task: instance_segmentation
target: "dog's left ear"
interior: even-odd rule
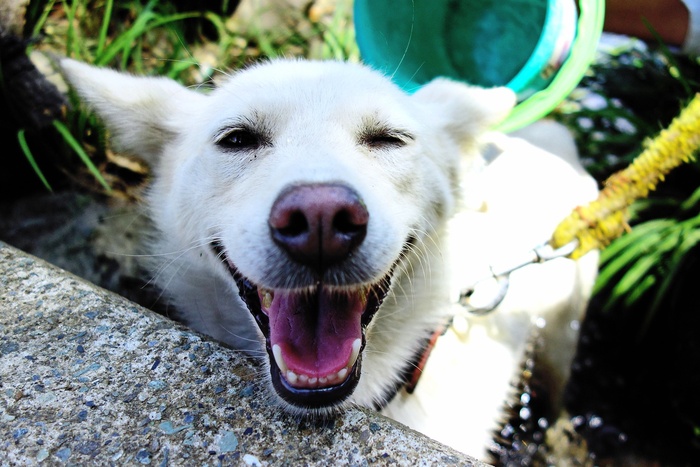
[[[414,94],[414,98],[419,100],[422,106],[426,106],[430,109],[437,120],[437,124],[442,127],[459,142],[463,144],[471,143],[478,134],[501,122],[510,112],[516,104],[516,96],[514,92],[506,87],[484,88],[468,85],[443,78],[437,78],[425,85]]]

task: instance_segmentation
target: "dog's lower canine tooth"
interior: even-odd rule
[[[281,372],[285,375],[288,371],[288,368],[283,358],[281,348],[278,344],[274,344],[272,348],[274,358],[277,365]]]
[[[352,352],[350,358],[348,362],[348,366],[353,366],[359,356],[362,343],[360,338],[359,338],[354,341],[353,340],[352,348]]]

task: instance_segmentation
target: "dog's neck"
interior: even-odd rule
[[[451,319],[444,324],[439,326],[430,336],[426,338],[423,344],[418,350],[410,361],[406,365],[401,377],[397,383],[386,395],[383,399],[383,403],[374,405],[376,410],[380,411],[403,389],[409,394],[413,393],[419,381],[429,357],[438,340],[447,330],[451,324]]]

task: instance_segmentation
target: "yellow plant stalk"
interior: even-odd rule
[[[578,246],[569,256],[575,260],[594,248],[603,248],[629,229],[627,209],[635,200],[646,197],[671,170],[683,163],[694,159],[694,154],[700,147],[700,94],[696,94],[691,101],[671,123],[667,129],[661,131],[656,137],[645,142],[643,152],[626,168],[613,174],[606,180],[598,198],[587,205],[578,207],[558,225],[549,243],[556,249],[577,240]]]

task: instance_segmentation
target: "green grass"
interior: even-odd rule
[[[230,24],[229,17],[213,11],[177,11],[175,3],[153,0],[143,3],[138,1],[116,2],[112,0],[33,0],[28,7],[27,19],[33,37],[40,39],[30,45],[28,52],[34,49],[72,58],[99,66],[105,66],[140,74],[166,76],[190,86],[208,86],[217,75],[263,58],[299,56],[322,59],[360,60],[350,19],[352,2],[341,0],[332,15],[319,22],[312,22],[301,12],[291,12],[295,22],[306,26],[297,30],[292,28],[272,35],[269,30],[252,27],[244,34],[238,33]],[[76,95],[69,93],[71,110],[65,122],[55,121],[53,126],[69,150],[107,194],[112,190],[94,160],[103,158],[106,150],[104,130],[82,105]],[[31,150],[25,129],[20,129],[17,135],[17,144],[45,187],[51,189]],[[204,23],[215,31],[215,39],[204,36],[200,31]],[[201,51],[209,51],[209,65],[199,59]]]
[[[18,143],[22,151],[30,165],[41,181],[45,188],[49,191],[53,191],[49,183],[45,177],[41,169],[38,165],[30,148],[27,142],[24,129],[20,129],[17,133]]]

